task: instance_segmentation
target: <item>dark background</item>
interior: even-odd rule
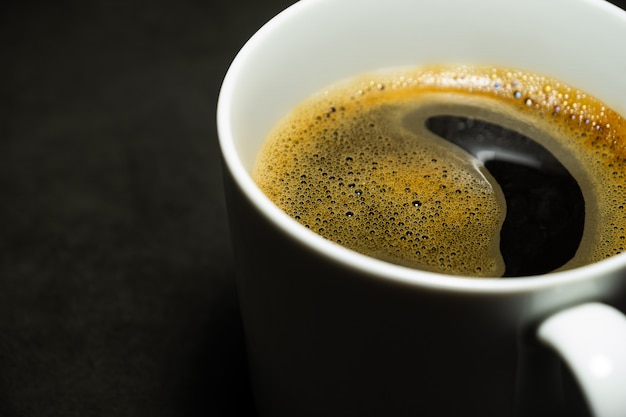
[[[190,0],[138,2],[97,0],[89,2],[3,3],[0,12],[0,416],[139,416],[166,417],[255,415],[247,378],[243,334],[238,311],[215,125],[215,108],[219,88],[230,61],[250,35],[276,13],[291,4],[292,0],[211,2]],[[626,0],[615,0],[624,7]]]

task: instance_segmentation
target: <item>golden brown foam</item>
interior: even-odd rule
[[[449,103],[478,108],[490,108],[518,122],[517,130],[530,130],[534,139],[545,138],[545,146],[558,156],[578,180],[586,200],[586,225],[579,253],[565,268],[593,262],[623,251],[626,196],[624,157],[626,152],[626,121],[595,98],[553,79],[519,71],[488,67],[448,67],[438,66],[391,73],[370,74],[330,88],[300,105],[271,133],[260,154],[253,175],[260,188],[281,208],[311,230],[346,247],[380,259],[416,268],[458,275],[493,277],[502,275],[504,266],[499,250],[499,233],[507,208],[500,189],[480,164],[426,132],[411,132],[402,126],[402,118],[412,111],[433,108]]]

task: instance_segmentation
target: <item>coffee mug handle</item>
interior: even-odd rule
[[[558,312],[541,323],[538,329],[538,339],[558,353],[571,370],[582,389],[590,409],[595,417],[626,417],[626,317],[617,309],[601,303],[587,303]]]

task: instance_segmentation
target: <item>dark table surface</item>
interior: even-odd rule
[[[230,61],[249,36],[274,14],[291,4],[291,0],[213,2],[192,0],[139,2],[100,0],[88,2],[79,1],[3,3],[0,7],[0,327],[0,416],[140,416],[163,417],[255,415],[248,382],[243,337],[233,276],[234,262],[230,246],[214,117],[218,90]],[[626,0],[616,0],[624,8]]]

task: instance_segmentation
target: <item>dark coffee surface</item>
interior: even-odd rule
[[[169,2],[158,0],[141,4],[121,1],[69,2],[5,2],[0,5],[1,60],[0,173],[0,417],[135,416],[166,417],[255,415],[247,381],[242,332],[233,279],[233,262],[227,231],[214,114],[218,87],[230,61],[248,37],[267,20],[293,1]]]
[[[479,119],[446,115],[429,118],[426,122],[427,128],[442,138],[460,147],[482,162],[501,188],[506,200],[506,216],[500,232],[500,250],[506,267],[503,277],[512,277],[544,274],[561,267],[574,257],[582,239],[585,220],[585,202],[580,186],[572,174],[551,152],[531,138],[508,128]]]
[[[316,234],[363,254],[408,267],[466,277],[503,277],[536,275],[593,263],[623,251],[626,226],[623,210],[626,205],[624,150],[626,120],[591,95],[552,78],[508,68],[485,66],[433,65],[361,74],[329,87],[299,104],[270,132],[256,162],[253,177],[263,192],[279,207]]]

